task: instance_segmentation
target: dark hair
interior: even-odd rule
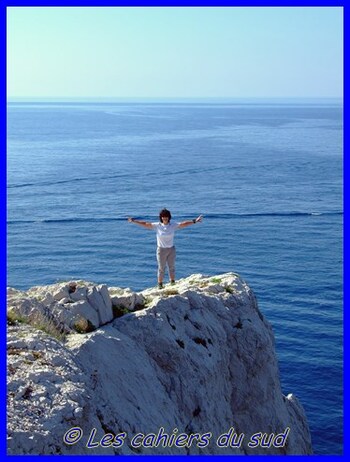
[[[159,214],[159,219],[162,224],[163,220],[162,217],[168,217],[169,219],[169,223],[171,219],[171,215],[170,211],[165,208],[161,210]]]

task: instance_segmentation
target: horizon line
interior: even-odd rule
[[[125,97],[117,96],[38,96],[7,96],[7,103],[12,102],[39,102],[44,101],[61,102],[65,101],[70,102],[95,101],[93,102],[104,101],[181,101],[210,101],[217,100],[222,101],[233,100],[237,101],[258,100],[272,101],[277,100],[343,100],[344,96],[239,96],[198,96],[194,97],[182,96],[130,96]]]

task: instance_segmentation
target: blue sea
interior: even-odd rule
[[[9,103],[7,153],[8,208],[7,221],[8,241],[8,285],[20,289],[72,279],[83,279],[112,286],[128,287],[137,291],[156,285],[155,233],[127,222],[127,216],[157,222],[159,210],[166,206],[176,222],[204,214],[203,223],[176,232],[177,279],[196,273],[214,275],[231,271],[239,273],[249,284],[257,296],[260,308],[273,326],[280,369],[283,393],[295,393],[304,405],[311,430],[315,454],[343,454],[343,380],[342,358],[343,344],[343,142],[341,101],[226,101],[219,101],[167,102],[131,102]]]

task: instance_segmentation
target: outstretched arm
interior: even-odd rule
[[[203,217],[202,215],[201,215],[196,218],[192,220],[188,221],[181,222],[178,227],[180,229],[184,228],[191,225],[198,223],[202,221]]]
[[[153,229],[153,227],[151,223],[143,221],[137,220],[136,220],[133,218],[129,217],[128,220],[128,222],[134,223],[145,228],[149,229]]]

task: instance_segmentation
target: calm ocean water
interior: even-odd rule
[[[160,208],[169,207],[175,220],[183,220],[204,214],[204,223],[177,232],[177,279],[194,273],[213,275],[229,271],[237,272],[250,284],[257,296],[260,307],[274,328],[283,392],[296,394],[304,405],[311,429],[315,454],[341,454],[343,445],[342,333],[343,306],[342,253],[343,204],[342,106],[337,102],[289,103],[219,104],[84,103],[30,104],[13,103],[8,105],[8,285],[22,289],[69,279],[81,279],[140,290],[156,284],[155,234],[126,222],[127,216],[156,221]]]

